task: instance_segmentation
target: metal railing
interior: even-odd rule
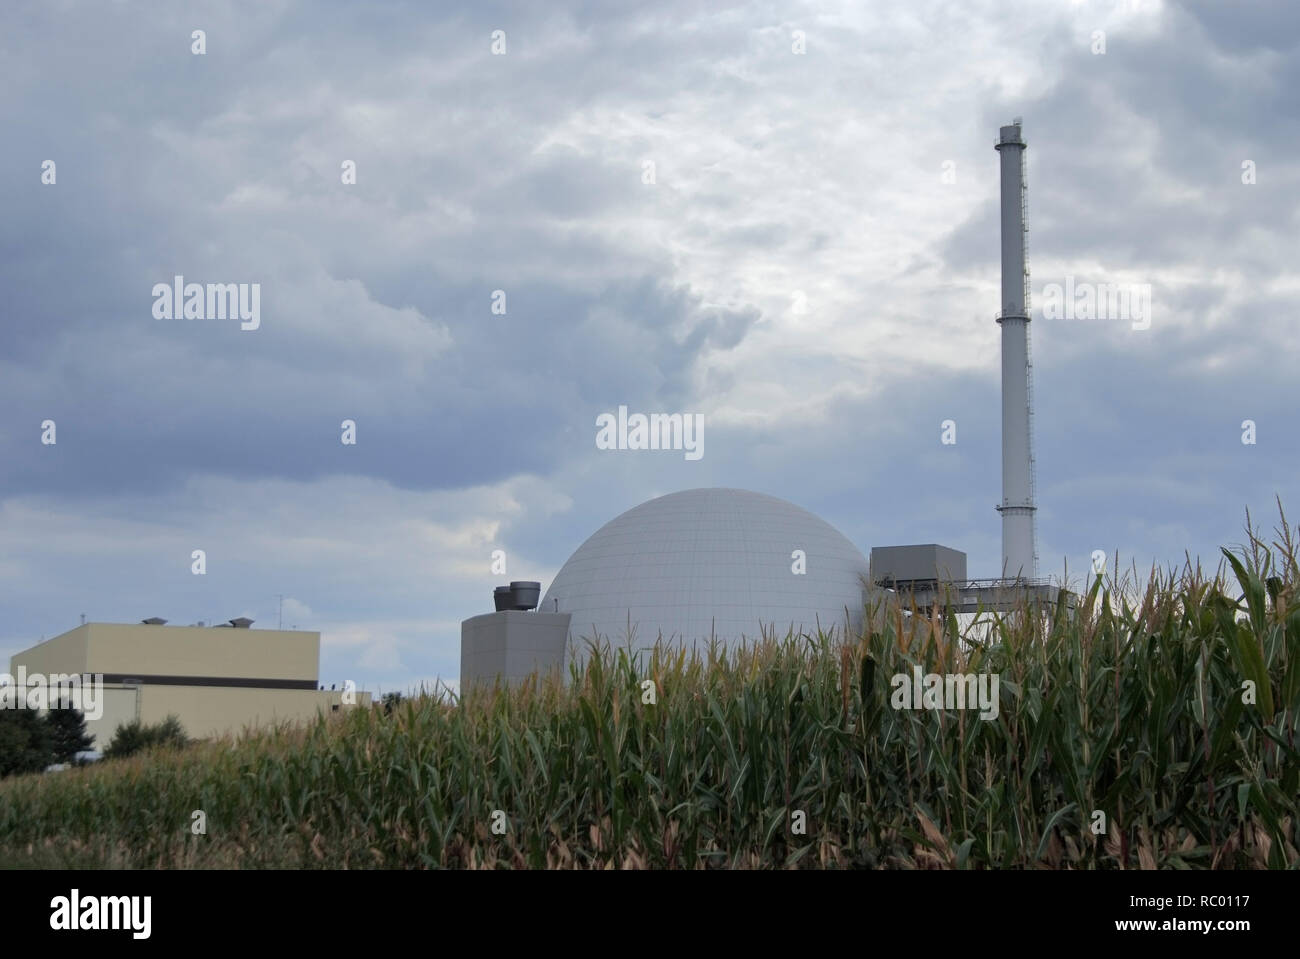
[[[1044,577],[1009,577],[997,578],[970,579],[961,581],[948,581],[935,579],[915,580],[902,580],[884,579],[874,582],[877,587],[915,591],[919,589],[932,590],[951,590],[959,592],[984,589],[1037,587],[1052,586],[1052,580]]]

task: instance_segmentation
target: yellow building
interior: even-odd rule
[[[155,618],[138,624],[87,623],[12,656],[9,671],[13,677],[102,676],[101,702],[92,710],[86,698],[87,732],[95,738],[95,749],[105,748],[119,725],[138,719],[149,725],[176,714],[190,738],[207,738],[287,720],[303,720],[371,703],[371,694],[353,690],[322,690],[318,684],[320,633],[311,631],[250,629],[251,621],[241,618],[219,626],[169,626]]]

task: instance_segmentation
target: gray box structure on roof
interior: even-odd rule
[[[544,613],[509,609],[472,617],[462,621],[461,661],[460,679],[462,691],[475,682],[491,686],[499,679],[507,684],[517,683],[535,671],[542,674],[563,669],[571,617],[569,613]]]
[[[923,544],[904,546],[876,547],[871,550],[869,560],[871,581],[876,584],[891,583],[944,583],[965,582],[967,578],[967,562],[966,553],[936,544]]]

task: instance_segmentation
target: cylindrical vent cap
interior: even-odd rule
[[[513,594],[513,608],[517,610],[531,610],[537,608],[541,591],[541,582],[529,581],[513,581],[509,588]]]

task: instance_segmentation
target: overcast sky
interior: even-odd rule
[[[1000,565],[998,126],[1022,116],[1027,146],[1040,572],[1083,571],[1094,549],[1162,567],[1242,541],[1246,508],[1267,532],[1276,523],[1275,495],[1300,516],[1297,404],[1300,193],[1300,9],[1293,3],[1028,2],[774,3],[250,3],[10,3],[0,15],[0,303],[0,659],[88,620],[276,621],[322,632],[322,679],[382,691],[458,676],[460,620],[491,609],[491,588],[509,579],[549,580],[581,541],[618,513],[659,494],[705,485],[747,488],[792,500],[833,524],[860,547],[934,541],[967,551],[971,575],[995,576]],[[618,409],[704,414],[704,453],[597,450],[595,417]],[[259,283],[260,327],[244,331],[238,319],[155,319],[153,287],[177,275],[196,283]],[[1038,312],[1046,285],[1150,285],[1150,327],[1121,319],[1048,319]],[[506,550],[507,577],[491,575],[492,550]],[[206,551],[207,574],[192,575],[192,550]],[[341,443],[343,419],[356,421],[356,445]],[[956,421],[957,443],[940,443],[943,420]]]

